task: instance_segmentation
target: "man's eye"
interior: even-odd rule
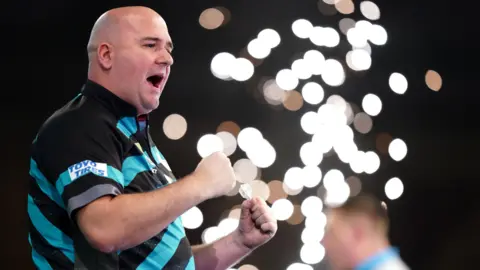
[[[146,47],[150,48],[154,48],[155,46],[155,44],[145,44]]]

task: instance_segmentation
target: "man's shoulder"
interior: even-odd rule
[[[410,269],[403,260],[399,257],[393,257],[385,261],[375,268],[375,270],[410,270]]]
[[[77,135],[83,135],[81,136],[100,134],[111,131],[113,121],[114,123],[113,115],[104,109],[90,101],[85,100],[81,95],[54,112],[41,126],[37,135],[37,139],[46,139],[59,140],[68,136]]]

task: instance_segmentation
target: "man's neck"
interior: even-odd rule
[[[356,255],[355,257],[356,265],[358,265],[367,260],[373,256],[387,249],[391,246],[388,240],[382,239],[369,239],[368,241],[364,241],[356,250]]]

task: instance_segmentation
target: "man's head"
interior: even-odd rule
[[[148,113],[158,107],[159,99],[170,73],[170,66],[174,63],[171,54],[173,48],[166,24],[162,17],[154,11],[145,7],[125,7],[110,10],[100,16],[93,27],[87,48],[89,56],[89,78],[105,87],[124,100],[136,107],[139,114]]]
[[[388,245],[388,226],[389,222],[386,210],[376,198],[370,195],[362,194],[348,199],[342,206],[330,209],[327,214],[327,224],[323,243],[325,247],[328,258],[332,265],[341,268],[352,268],[362,260]]]

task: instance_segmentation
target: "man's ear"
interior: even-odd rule
[[[97,54],[97,58],[101,67],[107,70],[111,69],[113,61],[113,48],[110,44],[106,43],[102,43],[98,45]]]

